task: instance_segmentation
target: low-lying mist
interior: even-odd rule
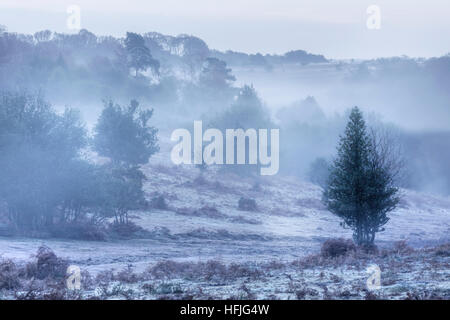
[[[369,126],[385,128],[394,135],[403,152],[406,164],[402,187],[446,195],[450,194],[450,111],[449,106],[450,56],[427,59],[400,57],[363,61],[347,61],[331,60],[299,50],[280,55],[250,55],[230,51],[222,52],[212,50],[199,38],[185,35],[174,37],[150,32],[136,38],[148,49],[151,64],[142,68],[130,65],[133,54],[127,48],[126,38],[100,37],[82,29],[78,34],[60,34],[45,30],[32,35],[9,33],[4,30],[0,34],[0,88],[4,91],[39,93],[57,110],[62,111],[68,106],[80,110],[82,119],[91,132],[106,100],[125,105],[135,98],[143,108],[155,109],[150,123],[158,128],[160,141],[168,141],[171,131],[180,127],[190,129],[194,120],[202,120],[219,128],[234,125],[245,128],[274,126],[280,129],[280,174],[296,175],[301,179],[308,179],[312,163],[321,157],[330,162],[335,153],[337,141],[345,126],[349,108],[357,105],[366,113]],[[254,97],[249,105],[239,103],[239,96],[246,85],[251,86]]]

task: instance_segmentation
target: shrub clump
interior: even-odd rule
[[[321,256],[325,258],[332,258],[345,255],[356,250],[356,246],[354,245],[353,241],[340,238],[336,239],[329,239],[325,241],[322,245],[321,250]]]
[[[448,243],[446,244],[441,245],[437,247],[436,246],[435,253],[436,255],[446,257],[450,257],[450,244]]]
[[[145,229],[139,226],[133,222],[131,221],[127,221],[129,222],[123,223],[114,222],[110,224],[108,229],[109,233],[112,237],[120,238],[124,239],[137,238],[144,236],[147,233]]]
[[[127,267],[122,270],[115,275],[113,275],[113,279],[121,282],[130,284],[131,283],[137,283],[140,279],[139,275],[135,273],[133,269],[134,269],[133,265],[129,264],[128,263]]]
[[[5,289],[9,290],[18,288],[20,287],[19,272],[19,271],[15,263],[10,260],[3,260],[1,261],[0,262],[0,289]]]
[[[228,281],[240,278],[252,278],[254,279],[262,276],[263,272],[257,268],[251,266],[233,263],[229,265],[227,265],[220,261],[215,260],[211,260],[204,262],[199,262],[195,263],[191,262],[177,262],[169,260],[158,262],[156,265],[148,269],[147,272],[157,279],[182,277],[188,279],[203,279],[206,281]]]
[[[168,206],[164,196],[163,195],[159,195],[152,199],[151,204],[151,206],[153,209],[166,210],[168,209]]]
[[[196,210],[194,214],[199,216],[203,216],[215,219],[226,218],[226,216],[219,211],[216,207],[212,206],[204,206],[197,210]]]
[[[105,241],[107,238],[107,234],[105,230],[101,225],[97,225],[89,221],[81,221],[77,222],[63,223],[53,226],[51,229],[51,234],[53,237],[71,239],[79,240],[98,241]]]
[[[241,197],[238,202],[238,209],[244,211],[257,211],[257,208],[256,201],[253,199]]]
[[[66,260],[57,257],[55,253],[47,246],[41,246],[38,250],[36,255],[36,259],[34,262],[28,263],[26,269],[28,277],[33,277],[39,279],[53,278],[54,279],[64,279],[66,276],[67,268],[69,264]]]

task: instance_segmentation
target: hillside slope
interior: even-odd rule
[[[161,151],[143,169],[148,179],[145,185],[145,191],[149,201],[163,195],[167,205],[166,209],[151,208],[133,213],[133,221],[151,232],[147,239],[119,240],[104,242],[48,239],[40,240],[24,238],[0,238],[0,256],[26,261],[42,243],[52,248],[58,255],[95,272],[111,268],[119,269],[132,262],[138,269],[168,258],[177,261],[219,259],[223,261],[290,261],[318,251],[322,242],[331,237],[351,238],[351,231],[341,228],[339,219],[325,209],[321,202],[321,190],[318,186],[289,177],[278,176],[253,178],[223,172],[214,168],[208,169],[200,179],[199,170],[194,166],[173,166],[168,159],[168,152]],[[377,235],[376,242],[381,247],[390,247],[394,241],[407,240],[408,244],[417,247],[444,243],[450,239],[450,199],[423,194],[403,189],[401,205],[389,215],[391,219],[386,226],[386,230]],[[238,209],[238,202],[241,197],[254,199],[258,208],[254,211],[243,211]]]

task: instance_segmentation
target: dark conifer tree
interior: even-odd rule
[[[339,144],[337,157],[331,167],[329,180],[324,191],[324,201],[330,211],[343,219],[342,225],[351,228],[354,233],[354,241],[359,245],[372,245],[374,241],[376,232],[383,231],[383,227],[388,221],[387,213],[395,208],[399,200],[397,196],[398,189],[394,185],[394,177],[386,163],[384,153],[379,152],[376,145],[368,135],[362,113],[358,108],[354,107],[351,112],[344,136],[342,136]]]

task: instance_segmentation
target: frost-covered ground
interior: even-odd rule
[[[318,251],[322,242],[329,237],[351,237],[351,231],[340,228],[339,219],[326,210],[321,203],[321,189],[317,186],[292,177],[274,176],[255,178],[224,172],[211,167],[200,179],[199,169],[192,166],[173,166],[168,159],[168,145],[143,168],[148,178],[145,188],[149,201],[162,194],[168,205],[167,210],[151,209],[133,214],[136,223],[153,233],[150,239],[128,240],[105,242],[42,240],[19,238],[0,238],[0,255],[26,261],[41,244],[46,244],[59,255],[95,271],[110,267],[118,268],[129,263],[147,265],[163,259],[188,260],[203,260],[219,258],[225,261],[269,261],[274,259],[289,261]],[[402,190],[403,197],[399,208],[392,212],[385,231],[377,234],[377,245],[388,246],[397,240],[407,240],[410,245],[417,247],[447,242],[450,238],[450,199],[415,192],[408,190]],[[242,197],[255,199],[258,211],[242,211],[238,209],[238,200]]]
[[[173,166],[168,159],[168,149],[153,158],[143,169],[148,178],[145,189],[149,201],[163,195],[169,207],[165,210],[153,209],[133,213],[133,221],[151,232],[147,239],[119,240],[100,242],[48,239],[0,238],[0,254],[2,258],[11,259],[20,264],[27,262],[42,244],[50,247],[58,256],[68,260],[94,275],[113,269],[117,272],[131,264],[135,272],[142,272],[162,261],[197,263],[203,261],[214,260],[225,264],[242,263],[268,264],[274,261],[290,266],[293,261],[318,252],[322,243],[328,238],[351,238],[351,232],[340,227],[338,219],[325,209],[321,203],[321,190],[318,186],[290,177],[279,176],[258,178],[222,172],[216,168],[210,168],[201,177],[199,170],[192,166]],[[402,199],[400,207],[392,212],[385,231],[377,235],[378,247],[390,248],[395,241],[404,240],[415,249],[449,242],[450,218],[450,199],[402,189]],[[301,281],[313,281],[305,296],[313,298],[319,284],[333,281],[340,285],[339,292],[351,289],[352,279],[356,279],[359,286],[362,278],[367,276],[359,262],[355,265],[349,264],[336,269],[328,267],[299,271],[290,267],[278,274],[276,268],[264,279],[247,282],[239,281],[230,285],[230,295],[221,292],[223,298],[244,292],[248,289],[258,297],[290,298],[300,295],[298,287],[291,292],[285,286],[304,287]],[[408,278],[408,270],[415,270],[407,283],[420,282],[420,274],[433,263],[443,269],[435,269],[435,277],[449,289],[448,258],[437,262],[432,260],[422,264],[416,261],[399,274],[392,275],[397,279]],[[257,211],[243,211],[238,209],[238,202],[241,197],[255,199],[257,206]],[[188,285],[201,288],[203,283],[197,281]],[[283,286],[284,293],[276,294],[278,285]],[[327,294],[319,290],[321,298]],[[211,292],[212,297],[218,293]]]
[[[204,261],[180,261],[166,260],[150,265],[140,271],[130,264],[126,267],[116,271],[108,269],[103,270],[94,275],[82,269],[80,282],[81,290],[67,289],[66,270],[70,262],[58,257],[47,247],[41,247],[34,258],[26,263],[19,263],[6,259],[0,259],[0,299],[175,299],[368,299],[450,299],[450,244],[422,249],[414,249],[400,241],[390,248],[368,253],[359,250],[349,249],[345,253],[337,255],[331,253],[336,251],[324,250],[320,253],[287,262],[276,260],[268,262],[257,262],[225,263],[219,259]]]

